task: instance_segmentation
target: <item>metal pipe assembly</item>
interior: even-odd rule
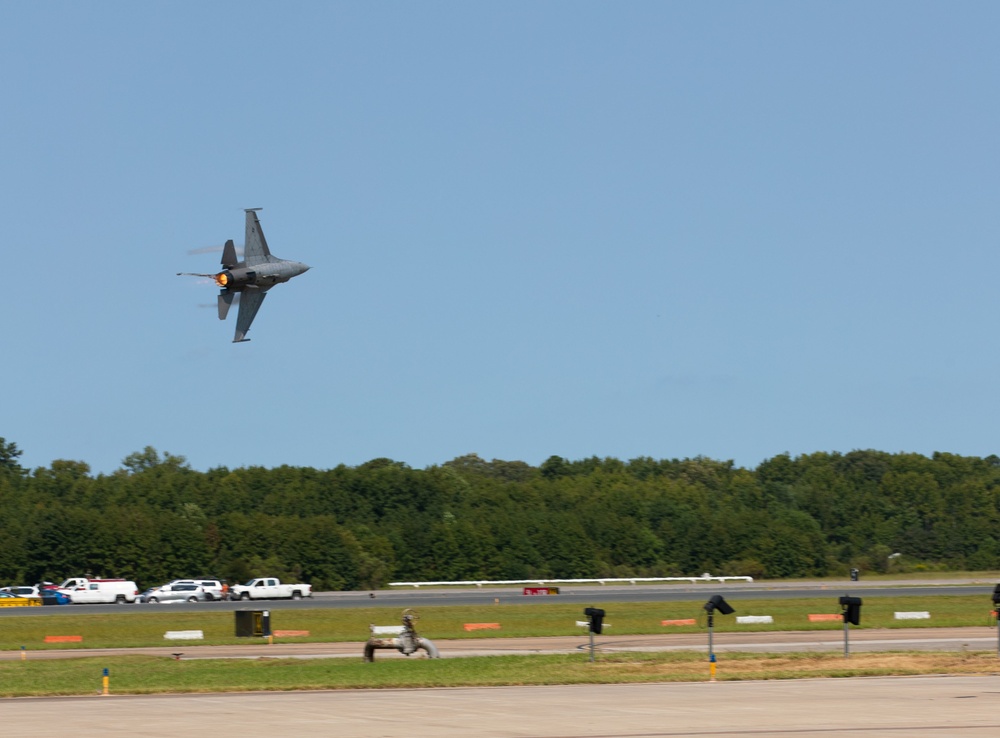
[[[439,658],[440,655],[435,645],[428,639],[418,636],[413,623],[419,618],[412,610],[408,609],[403,611],[402,626],[380,626],[370,625],[371,636],[364,646],[364,662],[374,662],[374,651],[378,649],[394,649],[405,655],[409,656],[422,648],[427,654],[428,658]],[[375,636],[391,634],[395,637],[381,638]]]

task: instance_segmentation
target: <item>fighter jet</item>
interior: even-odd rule
[[[218,296],[218,315],[220,320],[225,320],[236,294],[240,294],[238,317],[233,342],[242,342],[251,340],[245,337],[269,289],[307,271],[310,267],[302,263],[277,258],[271,255],[256,213],[263,208],[246,209],[246,230],[243,262],[237,260],[234,242],[230,239],[225,244],[221,261],[223,271],[214,274],[178,273],[178,276],[196,276],[212,278],[218,286],[222,288]]]

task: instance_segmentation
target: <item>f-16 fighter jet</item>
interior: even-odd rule
[[[236,293],[240,294],[238,317],[233,342],[241,342],[250,340],[245,337],[269,289],[307,271],[310,267],[302,263],[277,258],[271,255],[256,213],[262,208],[246,209],[246,230],[243,262],[237,260],[234,243],[231,239],[225,243],[221,263],[224,271],[214,274],[178,273],[178,275],[209,277],[221,288],[218,298],[218,315],[220,320],[225,320]]]

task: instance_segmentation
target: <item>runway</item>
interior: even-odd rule
[[[640,738],[774,736],[785,738],[993,738],[1000,733],[1000,676],[895,677],[683,684],[593,685],[435,689],[334,691],[160,696],[4,699],[3,725],[7,734],[106,736],[145,735],[153,738],[218,731],[250,738],[290,735],[307,738],[469,738]]]
[[[500,587],[468,588],[408,588],[367,592],[319,592],[314,597],[296,601],[287,600],[180,603],[168,605],[74,605],[38,608],[0,608],[0,618],[27,616],[61,616],[82,613],[124,615],[149,612],[151,608],[169,608],[174,611],[229,611],[263,606],[271,610],[364,608],[385,608],[396,609],[435,606],[480,606],[496,604],[572,604],[582,607],[614,602],[656,602],[703,601],[713,594],[722,594],[737,606],[743,600],[771,600],[826,597],[833,599],[845,593],[862,594],[865,598],[888,597],[980,596],[988,603],[995,584],[979,580],[954,578],[934,581],[901,579],[840,582],[833,580],[801,581],[763,581],[751,583],[721,583],[631,585],[625,584],[563,586],[556,596],[524,596],[522,588]]]

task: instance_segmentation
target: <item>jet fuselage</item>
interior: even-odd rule
[[[241,291],[249,287],[269,287],[279,283],[287,282],[292,278],[302,274],[311,267],[300,262],[285,260],[277,260],[270,262],[266,262],[250,267],[237,267],[219,272],[213,277],[219,287],[232,291]]]

